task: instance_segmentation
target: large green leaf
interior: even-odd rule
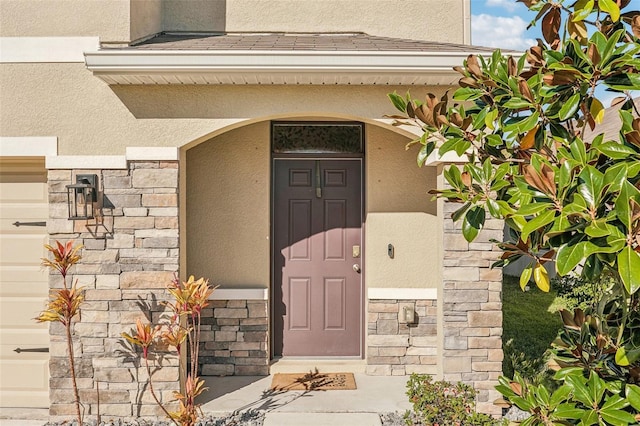
[[[522,235],[521,237],[523,241],[527,240],[530,234],[536,230],[541,228],[552,222],[555,218],[555,210],[546,210],[525,224],[522,230]]]
[[[626,395],[627,399],[633,408],[640,412],[640,387],[636,385],[630,384],[626,384]]]
[[[536,203],[532,203],[526,204],[518,209],[517,214],[520,216],[528,216],[537,214],[545,210],[553,207],[553,204],[549,202],[540,202]]]
[[[632,184],[625,180],[622,184],[620,193],[615,202],[615,209],[618,218],[625,226],[627,230],[631,229],[632,212],[629,201],[633,197],[636,201],[640,201],[640,193]]]
[[[553,393],[550,399],[550,405],[557,406],[568,398],[572,391],[569,385],[563,385],[556,389]]]
[[[462,232],[464,237],[468,242],[472,242],[477,236],[484,225],[485,219],[485,209],[481,206],[475,206],[469,210],[465,216],[462,225]]]
[[[579,0],[574,7],[575,7],[575,11],[573,14],[573,22],[581,21],[588,17],[591,13],[593,9],[595,1],[593,0]]]
[[[597,220],[590,223],[585,229],[585,233],[589,236],[594,238],[607,236],[610,234],[610,230],[607,224],[606,218],[602,218]]]
[[[570,145],[570,153],[576,161],[577,160],[582,166],[586,166],[588,160],[587,156],[586,147],[584,143],[580,138],[576,138]]]
[[[600,9],[610,14],[612,21],[617,22],[620,18],[620,9],[617,4],[614,0],[599,0],[598,4]]]
[[[605,383],[599,376],[592,371],[590,374],[587,384],[587,386],[591,395],[591,399],[597,404],[601,400],[606,388]]]
[[[603,187],[604,175],[594,167],[588,164],[579,175],[580,179],[584,182],[578,187],[580,193],[591,208],[599,206]]]
[[[417,162],[419,167],[423,166],[427,158],[433,151],[435,147],[435,144],[431,143],[426,143],[420,150],[417,157]]]
[[[528,108],[532,106],[530,102],[524,99],[516,97],[513,97],[503,104],[503,107],[506,108],[515,109]]]
[[[575,269],[579,262],[580,262],[585,258],[584,251],[585,243],[579,239],[583,237],[578,237],[567,243],[562,245],[558,250],[556,260],[556,267],[559,274],[563,276]]]
[[[577,112],[581,99],[581,95],[578,91],[568,99],[563,105],[560,109],[559,113],[559,117],[562,121],[566,120],[571,117]]]
[[[640,348],[636,349],[628,349],[624,346],[617,349],[615,356],[615,361],[618,365],[623,366],[628,366],[636,362],[640,357]]]
[[[533,269],[532,268],[532,264],[531,264],[523,270],[520,276],[519,282],[521,290],[525,291],[527,285],[528,285],[529,281],[531,278]]]
[[[590,410],[586,410],[581,419],[581,421],[580,426],[588,426],[595,425],[599,423],[599,418],[598,413],[596,410],[592,409]]]
[[[506,132],[510,132],[525,133],[529,131],[535,127],[538,123],[540,117],[538,111],[534,111],[533,113],[529,115],[524,117],[520,117],[516,119],[511,120],[502,128]]]
[[[630,155],[638,154],[635,150],[629,147],[614,141],[609,141],[598,146],[597,149],[599,151],[603,154],[611,158],[616,159],[622,159],[626,158]]]
[[[628,168],[625,163],[619,163],[607,169],[604,176],[604,185],[608,187],[607,190],[608,193],[614,193],[619,192],[626,177]]]
[[[599,413],[606,422],[612,425],[627,425],[636,423],[635,418],[630,412],[622,410],[630,404],[623,398],[618,395],[611,395],[602,406]]]
[[[585,412],[585,410],[577,407],[575,403],[564,403],[559,405],[554,412],[555,416],[561,419],[568,419],[577,420],[581,419]]]
[[[631,246],[627,245],[617,256],[618,266],[618,272],[626,289],[630,294],[634,294],[640,287],[640,253],[634,251]]]
[[[392,103],[396,108],[397,109],[402,112],[406,112],[406,107],[407,103],[403,97],[394,92],[395,93],[389,93],[388,96]]]

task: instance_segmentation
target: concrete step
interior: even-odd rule
[[[341,426],[381,426],[381,421],[379,415],[374,413],[286,413],[272,412],[266,414],[264,421],[263,426]]]
[[[318,359],[296,358],[280,358],[274,360],[270,366],[270,374],[281,373],[305,373],[317,370],[322,373],[336,373],[340,372],[365,373],[366,361],[359,359],[354,360],[346,359]]]

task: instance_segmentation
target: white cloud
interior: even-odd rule
[[[485,4],[488,7],[500,7],[505,9],[510,12],[511,12],[515,11],[518,6],[518,5],[515,0],[487,0]]]
[[[510,17],[502,17],[484,14],[472,15],[471,25],[472,35],[472,44],[478,46],[492,47],[523,51],[536,44],[536,40],[525,37],[525,33],[528,23],[518,16]],[[488,0],[491,1],[501,1],[499,0]]]

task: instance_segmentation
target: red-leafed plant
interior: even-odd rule
[[[133,334],[122,333],[123,337],[132,344],[141,348],[147,371],[150,391],[154,399],[164,412],[176,425],[187,426],[194,426],[202,413],[195,401],[196,397],[207,389],[204,385],[204,381],[198,377],[198,361],[200,341],[200,331],[202,310],[209,305],[208,299],[215,288],[209,285],[208,280],[201,278],[196,280],[191,275],[186,282],[181,282],[176,278],[168,285],[168,290],[174,300],[165,303],[170,312],[160,325],[154,327],[150,324],[144,325],[139,321]],[[185,379],[185,384],[182,392],[173,392],[179,407],[177,411],[169,412],[154,394],[149,360],[151,357],[149,351],[166,346],[175,348],[177,355],[181,359],[185,341],[188,345],[190,362],[188,371],[183,371]]]
[[[82,425],[82,415],[80,407],[80,401],[76,378],[75,365],[73,352],[72,325],[73,319],[80,314],[80,307],[85,298],[82,288],[77,289],[77,281],[69,286],[67,282],[67,278],[70,268],[82,258],[78,253],[82,245],[73,246],[73,241],[68,241],[65,245],[57,240],[55,246],[45,245],[46,249],[53,255],[53,259],[43,258],[42,265],[58,271],[62,275],[64,288],[51,291],[50,298],[45,310],[35,319],[39,322],[59,322],[64,326],[65,330],[71,377],[78,423]]]

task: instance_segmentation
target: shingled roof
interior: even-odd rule
[[[327,51],[384,51],[427,52],[462,52],[489,53],[494,52],[494,48],[428,41],[403,39],[374,36],[362,33],[181,33],[165,32],[133,45],[127,49],[144,50],[304,50]]]

